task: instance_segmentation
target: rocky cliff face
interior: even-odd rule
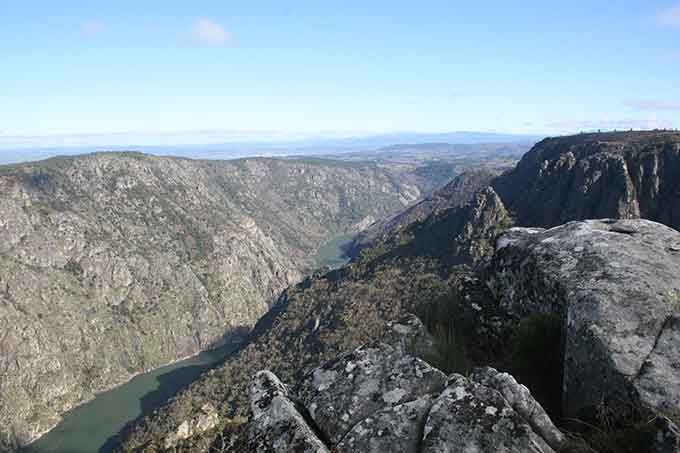
[[[648,218],[680,230],[680,132],[632,132],[625,133],[584,134],[571,137],[547,139],[539,143],[523,157],[515,169],[496,179],[493,185],[508,208],[514,213],[519,225],[545,227],[556,226],[571,220],[602,218]]]
[[[253,325],[284,287],[296,283],[310,268],[313,252],[329,236],[350,231],[367,217],[379,218],[419,198],[418,179],[369,164],[345,164],[336,162],[254,159],[225,162],[152,157],[133,153],[105,153],[0,168],[0,439],[6,444],[27,443],[55,424],[62,412],[137,373],[195,353],[225,341]]]
[[[680,132],[631,132],[624,133],[582,134],[577,136],[546,139],[533,147],[520,161],[515,168],[501,175],[489,170],[464,172],[447,185],[419,203],[381,222],[374,224],[355,239],[353,246],[356,252],[381,242],[391,242],[396,237],[403,238],[408,229],[450,209],[463,208],[480,191],[491,185],[514,224],[531,227],[552,227],[574,220],[602,218],[646,218],[680,229]],[[465,214],[458,213],[456,217],[467,218]]]

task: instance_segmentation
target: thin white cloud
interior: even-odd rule
[[[664,25],[676,27],[680,27],[680,4],[675,6],[667,9],[663,11],[658,15],[658,22]]]
[[[669,101],[663,100],[628,100],[623,103],[628,107],[636,110],[643,111],[680,111],[680,102]]]
[[[223,27],[211,20],[206,18],[201,18],[194,23],[192,30],[192,36],[195,41],[203,44],[212,45],[223,45],[230,41],[231,36]]]
[[[91,19],[83,24],[83,32],[88,35],[93,36],[101,33],[105,31],[105,27],[103,23],[97,20]]]

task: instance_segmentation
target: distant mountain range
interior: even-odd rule
[[[271,137],[265,134],[261,138],[246,136],[226,136],[200,134],[195,137],[196,143],[187,142],[192,136],[182,135],[172,135],[154,138],[125,134],[41,137],[0,137],[0,164],[4,164],[39,160],[60,155],[73,155],[108,150],[114,151],[129,150],[141,151],[150,154],[209,159],[227,159],[240,157],[302,155],[374,150],[395,145],[410,145],[428,143],[467,145],[490,143],[536,143],[542,136],[480,132],[459,132],[437,133],[396,132],[387,134],[344,136],[331,135],[288,138],[280,136]]]

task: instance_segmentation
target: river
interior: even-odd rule
[[[327,266],[333,269],[344,266],[349,261],[349,257],[345,253],[344,247],[350,243],[355,234],[354,233],[335,236],[321,246],[315,258],[315,263],[318,268],[325,266]]]
[[[159,406],[169,398],[196,379],[202,372],[218,364],[226,358],[234,347],[230,345],[213,350],[203,352],[198,355],[146,373],[138,375],[128,382],[109,391],[97,395],[93,400],[75,408],[64,415],[62,421],[51,431],[21,451],[28,453],[84,453],[111,452],[117,444],[116,435],[127,423]]]
[[[99,394],[91,401],[75,408],[64,415],[62,421],[51,431],[22,451],[26,453],[99,453],[111,452],[117,445],[116,436],[127,423],[157,408],[183,388],[198,378],[201,373],[215,366],[224,360],[233,349],[232,345],[208,351],[188,359],[138,375],[128,382],[109,391]],[[318,267],[326,266],[337,268],[347,263],[348,259],[345,255],[343,247],[351,239],[353,235],[341,235],[328,240],[320,249],[315,258],[315,262]]]

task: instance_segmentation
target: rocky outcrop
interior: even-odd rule
[[[571,223],[548,230],[513,228],[499,239],[488,283],[498,298],[500,310],[515,320],[537,312],[558,313],[564,321],[565,331],[563,370],[563,404],[566,417],[581,417],[605,403],[613,408],[641,405],[660,415],[680,416],[680,380],[678,376],[680,337],[678,333],[680,314],[680,233],[666,226],[646,220],[591,220]]]
[[[421,360],[407,354],[401,349],[382,343],[359,348],[315,370],[299,384],[297,392],[308,409],[312,418],[333,444],[337,443],[360,421],[383,409],[418,399],[424,396],[441,391],[446,378],[444,374]]]
[[[513,223],[513,221],[502,200],[490,185],[476,193],[468,203],[462,207],[452,207],[434,211],[422,221],[416,221],[401,230],[395,230],[359,255],[357,260],[366,261],[378,256],[383,261],[405,256],[412,256],[434,258],[446,266],[475,265],[488,259],[493,252],[493,244],[498,234]]]
[[[296,283],[310,268],[316,248],[332,235],[348,231],[367,217],[381,218],[419,197],[420,191],[408,176],[369,164],[314,161],[252,159],[223,162],[153,157],[135,153],[103,153],[0,168],[0,439],[24,445],[57,423],[60,413],[141,371],[153,368],[220,344],[246,332],[269,307],[283,288]]]
[[[465,171],[457,176],[449,183],[434,193],[435,197],[440,200],[438,207],[446,208],[455,207],[462,207],[469,203],[474,197],[476,193],[489,186],[493,179],[499,175],[501,172],[493,169],[477,169]]]
[[[188,439],[194,436],[200,435],[217,427],[219,423],[219,416],[215,408],[209,403],[205,403],[200,410],[201,412],[198,416],[191,420],[187,420],[180,425],[175,433],[169,436],[165,440],[165,448],[170,448],[182,440]]]
[[[537,227],[553,227],[572,220],[603,218],[644,218],[660,222],[680,230],[680,133],[674,132],[653,131],[647,132],[588,134],[546,139],[539,143],[523,157],[515,169],[494,180],[493,185],[507,206],[515,215],[519,225]]]
[[[561,431],[557,429],[548,415],[542,407],[535,401],[527,387],[518,383],[513,376],[507,373],[502,373],[490,367],[485,367],[474,370],[471,379],[479,384],[498,391],[508,403],[532,428],[537,433],[542,437],[551,448],[557,450],[565,443],[565,437]]]
[[[257,372],[250,390],[253,417],[247,427],[248,445],[260,451],[283,452],[289,451],[378,453],[386,451],[415,453],[421,452],[472,451],[492,453],[496,451],[549,453],[554,451],[547,442],[559,447],[564,439],[528,391],[507,375],[491,369],[478,370],[470,379],[456,374],[447,379],[443,373],[409,354],[411,341],[428,336],[415,316],[393,324],[390,332],[392,339],[402,330],[408,329],[409,337],[391,344],[380,342],[365,346],[337,358],[315,370],[295,386],[294,396],[270,371]],[[501,388],[512,400],[508,399],[493,386]]]
[[[498,239],[495,255],[486,274],[486,282],[496,297],[499,318],[511,322],[539,313],[555,313],[564,320],[563,397],[566,418],[588,419],[588,413],[606,408],[613,420],[633,407],[644,408],[645,452],[680,452],[680,439],[675,421],[679,415],[677,365],[680,280],[680,233],[659,223],[643,220],[592,220],[571,223],[547,230],[512,228]],[[554,452],[570,444],[530,392],[511,375],[489,367],[474,369],[467,377],[454,373],[444,381],[442,373],[411,355],[409,344],[428,345],[427,335],[411,336],[425,340],[396,342],[399,331],[418,332],[418,320],[393,324],[384,340],[366,345],[316,368],[298,381],[291,391],[311,430],[329,451],[358,452],[398,451],[411,452],[479,451]]]
[[[492,187],[487,187],[476,194],[468,205],[463,208],[460,218],[463,222],[458,230],[458,234],[453,237],[453,251],[452,255],[457,257],[463,263],[476,263],[488,258],[493,252],[493,246],[496,236],[504,229],[512,224],[512,220],[501,199],[496,193]]]
[[[246,447],[248,451],[267,452],[289,452],[294,451],[314,453],[328,453],[329,449],[319,438],[316,432],[308,423],[301,411],[304,411],[289,393],[288,387],[284,384],[272,373],[268,371],[263,371],[256,374],[250,387],[252,421],[248,424]]]
[[[448,380],[447,387],[436,400],[428,416],[424,430],[422,452],[427,453],[442,453],[455,451],[489,453],[501,451],[510,452],[552,453],[553,451],[544,439],[539,436],[522,416],[513,410],[508,401],[497,391],[466,378],[462,375],[454,374]]]

